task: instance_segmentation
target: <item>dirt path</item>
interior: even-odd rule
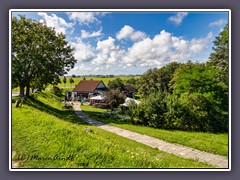
[[[88,123],[110,132],[114,133],[126,138],[136,141],[154,148],[157,148],[162,151],[179,156],[184,158],[193,159],[200,162],[205,162],[218,168],[228,168],[228,158],[222,156],[209,153],[177,144],[169,143],[165,141],[155,138],[137,133],[127,130],[112,126],[103,123],[95,120],[91,118],[82,112],[80,108],[80,104],[76,101],[74,104],[74,109],[79,118]]]

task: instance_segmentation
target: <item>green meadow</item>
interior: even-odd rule
[[[224,133],[225,134],[218,134],[198,132],[175,131],[157,129],[150,127],[143,126],[137,125],[133,125],[125,121],[123,121],[119,119],[107,118],[106,116],[102,116],[108,111],[105,109],[95,108],[85,104],[81,106],[81,108],[85,113],[97,120],[105,123],[125,129],[133,131],[138,133],[147,135],[160,139],[164,140],[168,142],[175,143],[183,145],[204,151],[220,155],[227,156],[228,156],[228,134]]]
[[[123,80],[127,80],[133,78],[138,78],[141,76],[134,76],[136,77],[130,76],[123,76],[107,77],[96,77],[92,76],[94,77],[85,77],[86,80],[98,80],[103,81],[106,86],[107,86],[109,81],[114,80],[117,78],[121,78]],[[72,77],[66,77],[66,81],[65,86],[63,82],[63,77],[60,78],[61,81],[62,82],[57,85],[60,87],[65,87],[63,86],[68,87],[70,86],[75,87],[82,79],[83,81],[83,77],[75,77],[73,78],[74,82],[72,85],[69,81],[69,79]]]
[[[50,91],[46,91],[41,93],[35,93],[25,100],[21,108],[14,108],[15,97],[12,101],[12,150],[16,152],[13,160],[18,162],[20,168],[26,168],[212,168],[212,166],[189,159],[185,159],[171,154],[166,153],[120,136],[86,124],[74,114],[73,109],[63,109],[63,105],[61,101],[62,97],[57,97]],[[93,132],[88,132],[84,130],[89,127]]]

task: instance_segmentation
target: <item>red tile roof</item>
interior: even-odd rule
[[[92,80],[83,80],[81,81],[80,81],[78,85],[73,89],[74,92],[83,93],[90,93],[94,92],[94,91],[102,81]]]

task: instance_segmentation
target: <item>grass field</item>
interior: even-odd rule
[[[35,93],[33,98],[27,99],[21,108],[14,108],[12,103],[12,148],[16,153],[14,160],[19,162],[19,166],[25,168],[206,168],[213,167],[206,164],[187,159],[184,159],[158,150],[103,130],[93,126],[87,125],[76,116],[71,109],[69,110],[62,109],[61,99],[50,92]],[[85,128],[91,128],[93,133],[84,131]]]
[[[63,81],[62,83],[63,77],[59,78],[61,79],[61,83],[58,84],[59,87],[70,86],[76,87],[74,86],[77,85],[82,79],[83,81],[83,77],[79,77],[73,78],[74,82],[72,85],[71,85],[69,81],[70,77],[67,77],[66,80],[66,84],[64,85]],[[118,77],[85,77],[86,80],[102,80],[107,87],[109,81],[118,78]],[[123,79],[124,80],[131,79],[132,77],[133,76],[119,76],[119,78]],[[139,76],[135,76],[137,77],[133,77],[136,78],[139,78]]]
[[[109,81],[112,80],[113,80],[119,77],[120,78],[124,80],[131,79],[132,77],[133,76],[118,76],[114,77],[86,77],[86,80],[102,80],[107,87]],[[69,81],[70,77],[66,77],[66,81],[65,85],[62,81],[63,79],[63,77],[60,78],[61,81],[62,82],[57,85],[62,88],[66,87],[70,87],[74,88],[82,79],[83,81],[83,77],[77,77],[73,78],[74,82],[72,85]],[[20,90],[18,86],[17,88],[13,88],[12,91],[15,92],[19,92]],[[132,78],[138,78],[141,76],[136,76],[134,77]],[[52,85],[49,85],[48,88],[52,88]]]
[[[97,108],[94,108],[88,105],[82,105],[81,108],[85,113],[99,121],[111,124],[112,125],[143,134],[144,134],[164,140],[173,143],[175,143],[187,146],[198,149],[204,151],[209,152],[220,155],[227,156],[228,156],[228,134],[216,134],[208,133],[194,132],[174,131],[164,130],[152,128],[150,127],[133,125],[119,120],[107,118],[102,116],[103,115],[101,114],[106,112],[106,110]]]

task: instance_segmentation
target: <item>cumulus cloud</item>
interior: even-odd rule
[[[108,39],[102,41],[98,41],[96,49],[97,51],[97,56],[93,61],[92,63],[95,64],[113,64],[117,62],[121,57],[124,52],[120,47],[115,45],[115,39],[111,37],[108,37]]]
[[[94,67],[83,65],[85,64],[81,64],[76,66],[75,66],[72,71],[77,72],[83,72],[83,71],[87,73],[90,72],[92,72],[93,68]]]
[[[177,25],[180,25],[182,22],[184,18],[185,17],[189,14],[186,12],[178,12],[178,14],[177,12],[175,16],[172,16],[168,19]]]
[[[97,16],[102,16],[108,13],[109,12],[67,12],[67,14],[70,20],[74,20],[74,21],[79,23],[81,25],[89,25],[91,23],[95,22],[99,22],[99,19],[98,21]]]
[[[55,30],[57,33],[61,33],[66,34],[68,30],[70,31],[74,30],[73,29],[74,24],[72,23],[67,23],[63,18],[59,17],[55,14],[48,15],[47,13],[40,12],[37,14],[43,18],[43,19],[40,20],[41,23],[44,23],[49,27],[55,28]]]
[[[76,40],[78,41],[76,42],[70,42],[70,45],[75,49],[74,52],[74,57],[79,61],[91,61],[95,56],[94,48],[89,44],[84,43],[80,38]]]
[[[219,20],[212,22],[208,25],[211,27],[213,27],[218,26],[216,27],[221,26],[222,26],[226,24],[227,22],[227,21],[223,19],[219,19]]]
[[[191,40],[186,40],[180,37],[176,37],[169,33],[163,30],[159,34],[155,35],[153,39],[146,38],[141,41],[134,43],[132,47],[130,47],[124,57],[123,57],[121,62],[129,66],[133,65],[148,66],[156,66],[160,67],[172,61],[184,61],[189,59],[189,58],[194,56],[206,49],[207,49],[209,41],[212,37],[212,33],[210,33],[204,38],[195,38]]]
[[[126,25],[117,33],[116,37],[118,40],[125,39],[129,38],[134,41],[140,40],[145,38],[146,36],[144,32],[134,30],[131,26]]]
[[[102,35],[102,29],[101,29],[98,31],[90,33],[84,30],[81,30],[81,38],[84,39],[96,37],[98,37]]]

